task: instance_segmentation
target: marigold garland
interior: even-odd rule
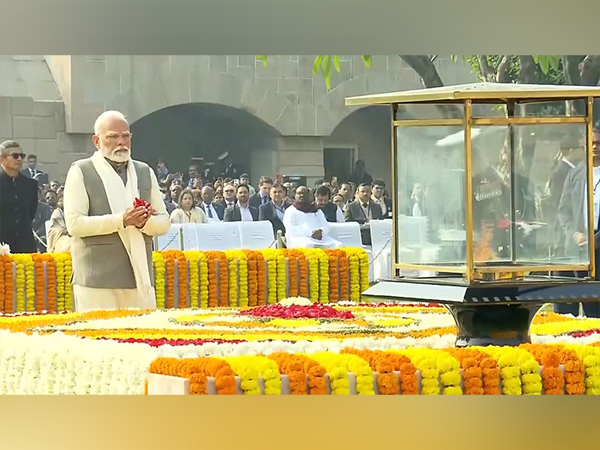
[[[561,361],[561,349],[557,346],[551,346],[551,347],[533,344],[522,344],[520,347],[531,353],[538,363],[542,365],[542,382],[545,395],[564,395],[565,379],[560,367]]]
[[[350,395],[347,364],[342,355],[328,352],[324,352],[320,353],[305,355],[325,368],[329,377],[329,382],[332,395]]]
[[[214,307],[218,306],[218,281],[217,276],[218,264],[218,260],[208,251],[206,255],[207,261],[207,266],[208,288],[208,307]]]
[[[226,250],[225,253],[228,263],[227,261],[229,279],[228,306],[230,307],[234,307],[238,306],[238,288],[240,279],[239,274],[238,262],[239,262],[238,256],[238,252],[235,250]]]
[[[259,290],[258,277],[257,256],[255,251],[249,250],[244,250],[247,259],[248,267],[248,306],[252,307],[257,306],[258,302],[258,296]]]
[[[264,249],[260,251],[263,255],[266,266],[266,303],[271,304],[276,303],[277,299],[277,267],[276,250],[272,249]]]
[[[244,395],[260,395],[261,393],[258,379],[260,374],[259,367],[254,361],[254,356],[237,356],[235,357],[228,357],[224,359],[230,366],[235,374],[240,377],[240,384]]]
[[[166,295],[165,306],[167,309],[171,309],[175,307],[175,298],[174,294],[175,286],[175,269],[174,256],[172,252],[164,251],[163,256],[165,261],[166,284]]]
[[[229,302],[229,284],[228,261],[225,253],[220,251],[209,251],[205,253],[209,262],[208,266],[209,278],[209,306],[227,306]]]
[[[162,253],[154,251],[152,257],[154,269],[155,281],[155,292],[157,304],[157,308],[162,309],[166,308],[166,301],[165,278],[165,262]]]
[[[18,254],[14,255],[15,271],[16,302],[15,307],[17,312],[21,312],[25,311],[25,292],[26,288],[25,271],[25,259],[30,258],[30,255],[26,254]],[[43,297],[44,295],[43,286],[39,290],[36,285],[36,311],[37,309],[37,297],[42,296],[42,307],[38,312],[43,311]],[[42,280],[43,282],[43,275]]]
[[[318,251],[319,261],[319,301],[322,303],[329,303],[329,287],[330,283],[329,268],[329,257],[323,250],[319,249]]]
[[[199,270],[198,274],[200,286],[199,291],[199,305],[202,309],[208,307],[209,295],[209,286],[210,288],[209,276],[208,261],[205,252],[198,252],[198,262]]]
[[[325,252],[328,258],[329,272],[330,279],[329,282],[329,302],[338,302],[340,299],[339,272],[338,263],[340,258],[337,250],[330,249],[326,249]]]
[[[34,262],[31,255],[27,255],[23,260],[25,267],[25,280],[26,284],[25,289],[26,302],[25,309],[26,311],[30,312],[35,310],[34,303],[36,295],[35,277],[35,273]],[[48,285],[51,286],[50,282]]]
[[[257,278],[257,305],[261,306],[267,304],[267,271],[265,259],[264,255],[259,251],[255,251],[254,254],[256,256]]]
[[[5,260],[6,256],[2,255],[1,257],[0,255],[0,312],[4,312],[5,292],[5,279],[4,281],[5,273],[4,275],[5,267]]]
[[[57,290],[56,292],[57,283],[56,260],[50,255],[46,255],[46,270],[47,292],[47,311],[57,311]]]
[[[287,297],[287,284],[286,265],[286,261],[285,257],[283,253],[279,251],[276,256],[277,266],[277,301],[282,300]]]
[[[184,251],[183,253],[188,262],[189,276],[189,287],[190,307],[196,307],[200,306],[199,292],[200,290],[199,263],[201,252],[192,250],[193,251]]]
[[[580,360],[583,364],[585,375],[585,395],[600,395],[600,347],[594,346],[589,346],[577,345],[571,344],[573,345],[566,345],[565,348],[574,350]]]
[[[188,378],[190,381],[190,394],[195,395],[207,395],[207,377],[214,378],[217,395],[236,395],[235,380],[231,367],[224,361],[220,359],[208,357],[202,357],[200,358],[181,359],[173,358],[158,358],[151,363],[149,371],[151,373]]]
[[[339,263],[338,265],[339,269],[340,296],[340,300],[345,301],[350,300],[349,269],[349,264],[347,256],[345,250],[338,249]]]
[[[399,392],[399,384],[395,374],[394,373],[394,367],[391,362],[386,357],[385,353],[381,351],[361,350],[350,348],[345,348],[339,353],[345,353],[357,355],[369,363],[372,370],[377,372],[377,382],[378,390],[380,395],[397,395]]]
[[[298,275],[298,255],[299,251],[294,249],[288,249],[284,250],[284,256],[286,256],[288,264],[288,291],[289,289],[288,297],[297,297],[299,292]]]
[[[304,249],[304,253],[306,254],[308,265],[308,283],[309,287],[308,292],[309,296],[308,298],[313,302],[318,302],[320,294],[319,285],[320,272],[319,271],[319,258],[318,254],[317,249]]]

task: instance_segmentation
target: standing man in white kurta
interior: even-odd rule
[[[284,214],[283,221],[286,232],[286,242],[288,248],[334,248],[342,246],[340,242],[328,236],[329,230],[329,225],[323,213],[314,202],[310,190],[304,186],[299,186],[296,191],[296,200],[293,205],[287,208]]]
[[[155,174],[146,164],[131,159],[131,134],[128,123],[121,112],[109,111],[100,115],[94,125],[93,143],[97,150],[90,158],[77,161],[71,166],[66,179],[64,194],[64,209],[66,225],[69,233],[73,238],[71,252],[73,263],[72,279],[75,310],[80,311],[99,309],[147,308],[156,309],[156,303],[152,270],[152,236],[165,234],[170,229],[170,223]],[[151,210],[141,205],[134,209],[134,202],[137,197],[151,204]]]

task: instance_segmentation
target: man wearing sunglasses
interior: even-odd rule
[[[37,251],[32,231],[32,223],[36,214],[38,203],[38,190],[37,181],[20,174],[26,156],[17,142],[13,141],[5,141],[0,144],[0,241],[9,245],[12,253],[33,253]]]

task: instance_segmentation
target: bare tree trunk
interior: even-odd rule
[[[528,177],[530,173],[535,149],[535,137],[532,137],[530,133],[524,133],[522,128],[520,128],[520,138],[522,150],[523,169],[523,173]],[[519,58],[520,66],[519,83],[526,84],[536,84],[536,65],[532,55],[520,55]],[[530,115],[536,110],[535,105],[530,104],[528,105],[524,105],[523,109],[524,115]]]
[[[431,60],[427,55],[399,55],[399,57],[413,69],[420,77],[425,88],[432,88],[445,86],[435,66]],[[453,105],[436,105],[436,106],[444,118],[461,118],[463,117],[461,109]]]
[[[579,67],[584,60],[585,56],[577,55],[565,55],[562,57],[563,65],[563,70],[567,84],[572,85],[581,85],[581,73]],[[571,101],[566,101],[566,110],[568,115],[583,115],[585,112],[585,106]]]

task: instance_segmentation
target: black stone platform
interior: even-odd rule
[[[600,301],[600,282],[562,278],[528,278],[515,282],[484,282],[468,285],[458,278],[435,277],[437,278],[402,278],[380,281],[362,294],[366,299],[374,301],[419,302],[431,302],[443,304],[453,315],[457,328],[456,347],[495,345],[517,345],[530,342],[529,329],[534,316],[545,303],[565,303],[595,301]]]

